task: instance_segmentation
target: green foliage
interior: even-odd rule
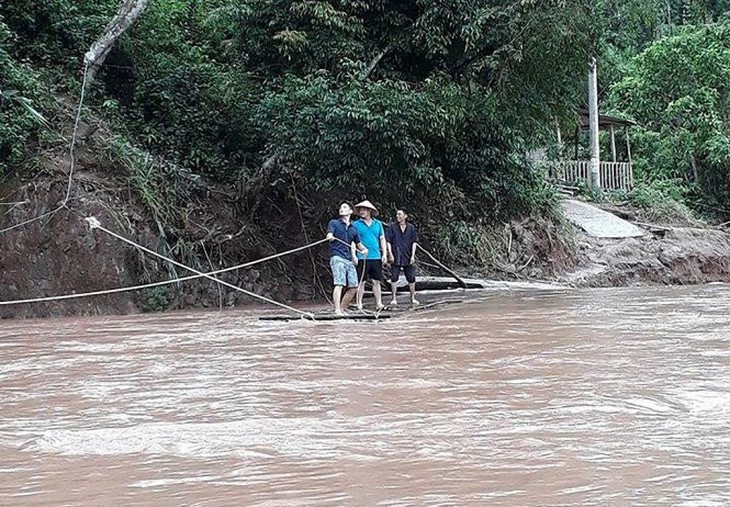
[[[253,134],[245,125],[250,121],[246,115],[251,91],[245,88],[246,75],[227,68],[228,62],[217,62],[204,28],[207,11],[196,2],[182,2],[174,0],[164,0],[152,3],[133,31],[134,36],[124,40],[118,49],[110,54],[108,67],[102,76],[109,92],[119,101],[122,112],[126,114],[137,140],[157,154],[194,172],[207,174],[222,179],[233,178],[252,150],[248,139]]]
[[[648,183],[642,182],[638,183],[627,195],[631,203],[642,208],[657,208],[668,202],[683,202],[687,193],[687,189],[682,186],[681,180],[656,180]]]
[[[295,1],[185,2],[178,0],[162,0],[152,3],[136,27],[109,56],[108,66],[100,75],[131,127],[131,133],[145,148],[181,167],[241,186],[254,219],[261,200],[287,207],[292,181],[311,204],[315,221],[325,217],[336,199],[370,197],[386,208],[406,204],[422,216],[436,212],[443,220],[490,221],[547,209],[554,199],[537,171],[523,157],[528,146],[541,140],[553,115],[565,116],[581,92],[574,87],[591,47],[592,2],[476,1],[423,2]],[[151,173],[138,170],[133,180],[138,188],[150,188]],[[156,208],[160,208],[146,189],[140,194]]]
[[[432,204],[444,199],[449,188],[461,190],[450,208],[455,216],[467,216],[477,209],[493,218],[503,215],[503,201],[509,201],[512,213],[530,211],[526,199],[522,199],[534,182],[525,161],[513,155],[521,149],[519,135],[498,124],[494,98],[488,93],[470,95],[456,85],[437,81],[426,81],[418,91],[399,82],[385,81],[374,82],[356,80],[341,88],[329,75],[322,73],[311,79],[293,79],[287,82],[284,90],[267,94],[256,111],[256,120],[268,141],[267,151],[278,154],[280,165],[309,187],[312,192],[328,192],[338,188],[343,196],[360,188],[377,190],[379,202],[389,205],[400,202]]]
[[[631,204],[644,210],[644,217],[649,220],[664,220],[692,222],[695,220],[695,215],[686,203],[688,191],[680,180],[656,180],[649,182],[639,182],[626,196]]]
[[[727,84],[730,77],[730,24],[714,24],[700,27],[683,27],[676,35],[659,40],[636,58],[631,71],[612,91],[612,99],[616,107],[632,115],[643,127],[635,131],[633,138],[637,156],[637,175],[646,180],[681,180],[683,186],[722,205],[730,204],[730,94]]]
[[[483,266],[492,264],[495,258],[493,242],[494,238],[488,229],[484,224],[457,221],[448,223],[435,223],[428,229],[432,231],[431,237],[433,250],[440,252],[442,261],[451,264],[457,263],[474,266]]]
[[[146,290],[145,293],[144,299],[141,306],[143,312],[161,312],[170,309],[171,305],[170,296],[167,287],[163,286],[155,287]]]
[[[603,201],[605,198],[605,194],[602,189],[598,189],[588,182],[582,181],[577,183],[578,189],[577,194],[583,199],[590,202],[595,202],[597,203]]]
[[[154,158],[148,153],[136,148],[123,139],[115,138],[112,144],[112,154],[115,159],[120,162],[126,170],[126,178],[129,183],[141,200],[157,221],[162,224],[168,223],[178,218],[184,211],[183,207],[189,203],[192,198],[191,192],[198,184],[197,178],[188,171],[158,158]]]
[[[50,65],[70,66],[75,70],[81,62],[81,57],[116,12],[119,2],[114,0],[75,1],[63,0],[45,0],[41,2],[33,0],[15,0],[0,2],[0,16],[4,17],[7,24],[17,37],[15,56]]]
[[[48,123],[40,110],[37,99],[41,96],[41,87],[37,73],[30,66],[15,59],[11,54],[11,50],[16,44],[15,37],[0,15],[0,175],[6,170],[20,164],[24,160],[27,147],[36,140],[41,127]]]

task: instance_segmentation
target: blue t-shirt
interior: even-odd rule
[[[381,222],[373,218],[369,227],[364,220],[361,219],[354,222],[355,229],[358,233],[363,244],[368,250],[367,259],[373,259],[380,260],[382,257],[382,253],[380,249],[380,238],[384,236],[384,229]],[[358,259],[363,259],[362,255],[358,250],[357,255]]]
[[[329,222],[327,232],[332,233],[334,237],[344,241],[347,245],[335,240],[331,241],[330,246],[330,257],[338,256],[351,261],[351,252],[349,246],[353,241],[356,244],[361,241],[357,231],[352,223],[346,225],[342,219],[334,219]]]

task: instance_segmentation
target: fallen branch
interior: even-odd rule
[[[459,284],[463,288],[468,288],[466,283],[460,276],[450,269],[444,265],[429,252],[421,246],[422,245],[417,244],[418,249],[425,253],[434,263],[453,277],[454,277]]]
[[[524,265],[516,270],[517,274],[518,273],[522,271],[529,266],[529,265],[534,259],[534,255],[531,255],[530,257]]]

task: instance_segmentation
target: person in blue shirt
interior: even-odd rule
[[[391,279],[392,297],[391,306],[397,305],[397,283],[402,270],[409,285],[411,305],[416,306],[420,303],[415,299],[416,291],[416,274],[415,257],[418,241],[418,235],[416,227],[407,221],[408,217],[406,210],[400,208],[396,213],[396,223],[390,225],[386,233],[386,238],[388,249],[388,259],[391,264]]]
[[[367,254],[357,253],[359,261],[357,268],[358,276],[361,281],[357,294],[357,307],[362,310],[362,302],[366,280],[371,282],[376,305],[378,311],[384,308],[382,301],[381,285],[383,265],[387,262],[387,254],[384,228],[381,222],[375,218],[379,212],[370,201],[366,200],[356,205],[356,209],[360,217],[354,224],[356,230],[363,244],[367,250]]]
[[[355,267],[359,261],[356,255],[356,247],[366,256],[369,252],[364,246],[356,229],[351,222],[352,206],[348,203],[342,203],[339,209],[339,218],[331,220],[328,225],[327,237],[330,241],[330,265],[333,276],[333,298],[335,315],[342,316],[357,293],[359,279]],[[348,287],[343,298],[343,287]]]

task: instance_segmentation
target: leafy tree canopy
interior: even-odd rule
[[[447,223],[476,224],[541,210],[550,199],[541,175],[524,157],[528,149],[551,138],[556,117],[563,125],[574,121],[574,112],[585,100],[585,66],[590,55],[598,56],[602,90],[612,89],[606,104],[637,119],[645,128],[636,130],[635,154],[640,173],[655,178],[680,178],[719,201],[724,200],[728,164],[727,31],[724,19],[730,0],[397,0],[156,0],[113,50],[95,83],[91,103],[137,144],[180,168],[241,187],[244,215],[254,221],[264,218],[263,201],[287,210],[295,187],[314,221],[332,212],[333,200],[368,197],[387,209],[406,203],[416,212],[436,211],[432,228]],[[0,169],[22,166],[52,108],[41,68],[77,76],[83,54],[116,11],[118,0],[18,0],[0,3]],[[78,81],[51,89],[55,95],[78,90]]]
[[[628,74],[613,89],[611,98],[616,107],[632,115],[644,127],[636,131],[641,165],[645,176],[654,179],[677,179],[692,187],[698,196],[704,196],[724,206],[730,205],[730,88],[730,24],[723,22],[709,25],[681,27],[675,35],[656,41],[635,59]]]

